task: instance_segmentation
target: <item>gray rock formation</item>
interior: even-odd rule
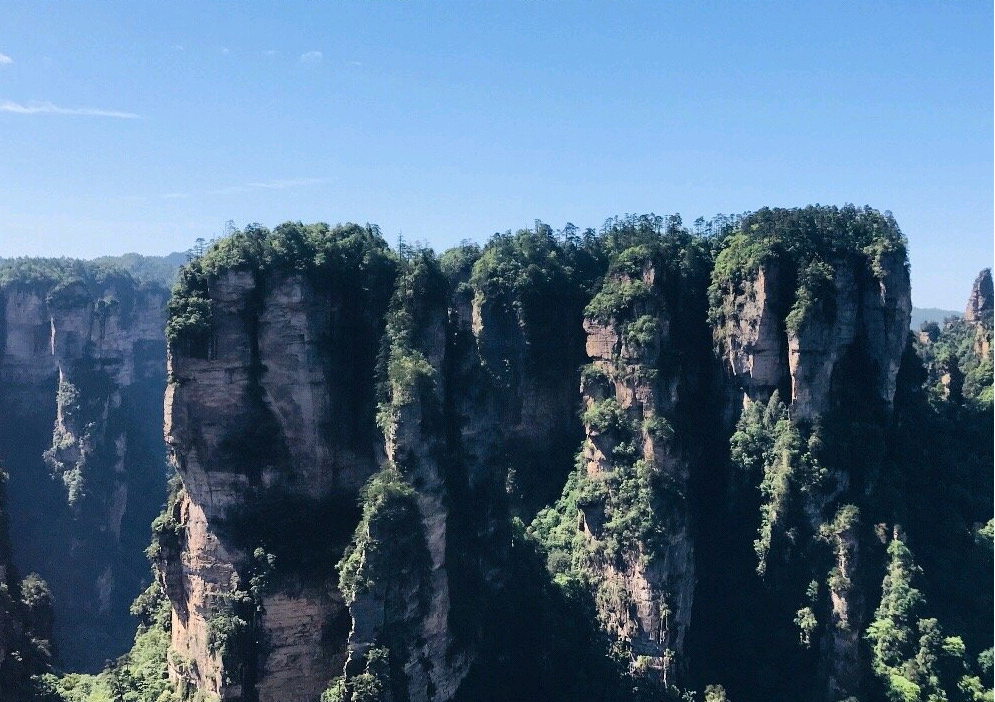
[[[766,400],[784,381],[789,374],[784,339],[784,319],[788,310],[783,309],[784,291],[787,281],[776,261],[758,269],[755,278],[744,281],[741,291],[726,290],[723,303],[733,306],[725,321],[724,345],[719,350],[731,372],[743,388],[746,396],[756,400]]]
[[[841,360],[858,347],[873,366],[874,392],[886,405],[890,405],[894,395],[897,372],[907,337],[911,307],[910,284],[903,252],[891,252],[882,258],[880,276],[873,274],[865,260],[848,258],[835,261],[832,266],[834,274],[830,294],[822,297],[802,315],[796,329],[785,328],[785,321],[792,298],[792,274],[783,263],[774,262],[760,267],[754,277],[743,282],[740,288],[723,290],[723,305],[729,312],[716,332],[719,352],[746,401],[766,401],[775,389],[790,388],[792,416],[811,420],[825,413],[831,400],[832,379]]]
[[[985,320],[990,320],[995,309],[995,289],[993,285],[992,271],[989,267],[981,271],[974,282],[971,294],[964,315],[964,319],[969,322],[979,322]]]
[[[841,389],[846,387],[867,401],[879,403],[884,413],[892,406],[899,367],[907,340],[911,310],[910,280],[903,247],[883,251],[876,259],[850,254],[822,265],[830,273],[828,284],[817,291],[804,291],[798,281],[802,272],[791,270],[787,260],[774,259],[760,267],[751,279],[721,288],[723,313],[715,333],[718,351],[744,404],[767,401],[774,389],[790,388],[789,414],[795,423],[816,424],[831,412],[848,412],[841,404]],[[843,698],[857,693],[861,668],[859,631],[866,625],[867,612],[860,594],[853,588],[832,589],[822,667],[827,693]],[[817,534],[821,524],[831,521],[842,495],[850,488],[852,477],[845,467],[822,478],[822,488],[799,497],[811,531]],[[858,543],[850,526],[848,531],[835,537],[836,568],[847,577],[854,573],[860,558]]]
[[[56,641],[63,663],[75,669],[98,670],[106,658],[125,652],[131,644],[133,624],[127,607],[140,590],[144,568],[141,544],[147,539],[147,523],[159,508],[166,475],[157,428],[160,421],[156,400],[165,385],[165,288],[139,285],[125,274],[99,281],[13,280],[0,288],[0,436],[9,448],[7,464],[11,477],[11,526],[21,568],[39,572],[51,585],[56,601]]]
[[[690,475],[687,458],[677,449],[672,425],[680,400],[687,400],[687,370],[678,363],[681,332],[672,325],[673,310],[667,309],[663,290],[679,283],[665,280],[666,272],[647,259],[636,281],[650,291],[648,296],[607,319],[586,319],[587,352],[593,363],[582,390],[588,415],[614,403],[622,413],[624,429],[587,425],[583,453],[587,477],[593,481],[611,481],[616,473],[635,471],[643,499],[650,505],[658,537],[626,545],[618,556],[592,557],[588,566],[599,583],[598,610],[603,625],[614,638],[627,644],[640,672],[655,671],[668,683],[683,654],[684,640],[689,624],[695,586],[694,550],[687,499]],[[595,546],[609,537],[604,523],[618,507],[607,497],[588,501],[582,506],[581,529]],[[625,288],[633,283],[633,277],[624,273],[611,274],[604,288]],[[637,463],[618,455],[621,443],[628,441],[630,432],[636,447]]]
[[[304,276],[275,274],[260,280],[250,272],[229,271],[213,282],[210,292],[213,311],[209,359],[192,357],[170,349],[165,434],[184,486],[178,517],[185,534],[178,561],[167,557],[160,566],[173,606],[172,647],[184,664],[173,666],[172,675],[223,699],[240,699],[250,685],[262,702],[286,699],[289,688],[301,699],[316,699],[344,663],[345,630],[337,622],[347,616],[332,568],[356,519],[357,490],[377,468],[372,397],[372,364],[377,349],[361,343],[356,324],[375,330],[380,323],[375,310],[349,309],[328,292],[317,290]],[[224,617],[237,617],[254,638],[266,640],[265,652],[230,637],[221,642],[218,628]],[[256,549],[275,551],[275,571],[268,586],[250,594],[250,578],[257,576]],[[365,367],[367,378],[341,377],[340,355],[349,355]],[[328,541],[318,553],[299,552],[287,540]],[[286,531],[271,531],[286,519]],[[352,411],[359,402],[366,412]]]

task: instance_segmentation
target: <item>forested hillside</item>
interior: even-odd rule
[[[993,417],[991,271],[981,272],[963,317],[910,332],[911,296],[905,238],[892,216],[870,208],[814,207],[760,211],[685,227],[679,216],[610,218],[599,231],[537,226],[443,252],[407,247],[393,252],[375,226],[286,223],[271,231],[256,224],[212,244],[183,268],[168,303],[165,434],[175,475],[151,531],[151,584],[131,608],[140,621],[132,650],[95,676],[68,672],[30,606],[44,586],[11,574],[0,532],[0,631],[23,632],[0,642],[0,677],[10,700],[216,700],[337,702],[477,700],[979,701],[992,699]],[[53,423],[74,437],[66,398]],[[73,469],[53,469],[73,500]],[[66,464],[58,440],[50,466]],[[96,406],[81,385],[79,406]],[[0,447],[10,457],[10,433]]]

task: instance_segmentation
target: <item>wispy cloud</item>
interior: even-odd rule
[[[260,190],[284,190],[299,187],[311,186],[329,182],[329,178],[304,178],[280,179],[265,181],[260,181],[208,190],[203,192],[204,195],[215,196],[240,194]],[[195,193],[183,192],[170,192],[159,195],[163,199],[180,199],[190,197]]]
[[[185,50],[185,46],[181,44],[176,44],[171,47],[175,51],[181,52]]]
[[[0,101],[0,112],[7,112],[26,115],[51,114],[58,115],[104,117],[124,119],[141,119],[142,115],[129,112],[91,108],[70,108],[58,106],[50,102],[30,102],[23,104],[10,101]]]
[[[223,55],[229,55],[230,51],[231,50],[227,47],[221,47],[219,52]]]
[[[363,65],[360,61],[351,60],[347,63],[353,66],[361,67]]]
[[[230,186],[226,187],[205,191],[205,195],[229,195],[247,192],[252,189],[246,186],[245,186]]]
[[[267,50],[263,52],[265,56],[271,56],[269,57],[277,56],[280,52],[276,50]]]
[[[289,188],[322,184],[328,182],[329,178],[297,178],[293,179],[272,180],[270,181],[249,183],[246,187],[253,189],[265,189],[280,190]]]
[[[321,62],[323,58],[323,53],[320,51],[309,51],[300,55],[300,63],[308,65],[313,65]]]
[[[0,65],[8,65],[13,63],[13,59],[10,56],[0,52]]]

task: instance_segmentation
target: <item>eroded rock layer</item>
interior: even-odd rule
[[[188,266],[171,306],[166,436],[182,482],[158,545],[157,570],[173,607],[172,678],[224,700],[355,699],[375,688],[382,699],[421,701],[494,696],[483,665],[506,674],[507,687],[529,695],[550,693],[564,663],[541,658],[558,645],[616,673],[618,688],[657,690],[722,667],[689,662],[701,597],[728,571],[700,540],[726,544],[723,528],[758,537],[746,550],[760,559],[742,572],[741,542],[729,539],[730,571],[778,605],[771,625],[759,610],[741,615],[795,639],[797,625],[822,690],[842,697],[859,692],[869,669],[859,648],[868,613],[856,587],[869,567],[859,496],[874,488],[872,472],[827,456],[855,426],[840,410],[855,400],[888,416],[908,331],[910,302],[903,240],[893,221],[870,210],[811,208],[804,211],[763,211],[714,239],[691,235],[676,218],[640,218],[608,225],[601,235],[555,237],[546,227],[497,237],[483,250],[467,245],[436,259],[431,252],[390,252],[374,228],[291,224],[237,233]],[[534,628],[502,619],[523,604],[539,618]],[[556,642],[552,625],[578,623],[576,642]],[[530,603],[515,601],[515,589],[535,594]],[[748,444],[762,433],[771,446]]]
[[[73,261],[42,262],[38,269],[10,267],[3,272],[0,301],[0,437],[8,448],[6,460],[10,474],[11,526],[20,568],[40,573],[51,585],[56,607],[56,647],[63,664],[75,669],[98,670],[106,660],[124,652],[132,641],[134,624],[127,610],[146,577],[141,544],[147,541],[148,521],[158,511],[167,474],[159,435],[159,396],[165,385],[165,335],[167,291],[162,286],[139,284],[127,274]]]

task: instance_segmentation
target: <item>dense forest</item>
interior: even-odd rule
[[[47,462],[75,530],[105,529],[85,516],[110,479],[87,465],[128,437],[159,482],[138,483],[163,510],[152,522],[147,589],[132,603],[134,646],[97,673],[72,672],[53,648],[53,592],[40,577],[16,570],[21,548],[7,525],[13,505],[0,479],[0,700],[75,702],[504,700],[977,702],[993,699],[993,310],[991,270],[978,276],[964,316],[912,329],[906,240],[891,213],[850,206],[769,209],[685,225],[679,216],[630,215],[608,219],[599,230],[536,225],[437,253],[422,246],[391,248],[375,225],[248,225],[196,252],[178,274],[160,321],[171,479],[144,447],[148,430],[107,420],[134,396],[83,380],[123,381],[121,352],[104,353],[109,308],[127,331],[172,274],[156,262],[105,261],[91,264],[25,260],[0,263],[4,338],[32,292],[58,327],[59,309],[85,309],[88,326],[65,343],[90,365],[60,360],[53,445]],[[5,341],[0,400],[12,396],[13,342]],[[0,456],[18,455],[11,430],[1,433]],[[144,470],[134,459],[121,458],[121,474]],[[162,389],[150,370],[141,397]]]

